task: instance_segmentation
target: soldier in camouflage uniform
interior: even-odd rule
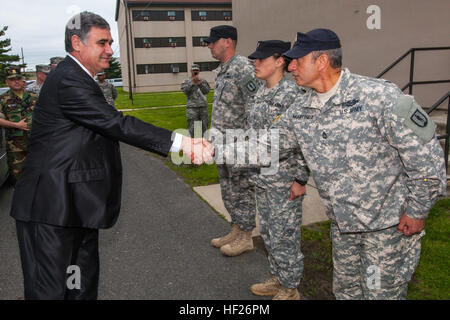
[[[111,106],[115,107],[115,103],[114,102],[118,95],[117,91],[113,84],[106,81],[105,82],[106,77],[104,72],[102,72],[97,74],[98,84],[103,93],[108,104],[113,105]]]
[[[255,79],[253,66],[247,58],[236,54],[237,30],[231,26],[216,26],[211,29],[209,38],[205,40],[213,57],[221,62],[215,83],[211,122],[211,132],[218,131],[225,136],[227,129],[248,129],[247,119],[252,99],[261,83]],[[235,256],[253,249],[252,231],[255,227],[255,209],[254,190],[249,183],[249,169],[237,169],[232,165],[219,164],[217,166],[223,202],[231,217],[232,229],[231,233],[222,237],[212,239],[211,243],[214,247],[218,247],[224,255]]]
[[[297,289],[301,280],[303,268],[303,255],[301,251],[301,235],[302,205],[303,195],[296,199],[290,198],[290,191],[292,187],[302,188],[305,193],[305,186],[309,173],[298,163],[300,155],[295,152],[280,160],[276,173],[266,174],[259,172],[251,176],[250,180],[255,186],[257,211],[260,221],[260,231],[268,253],[269,269],[272,276],[270,280],[263,283],[252,285],[250,289],[254,294],[263,296],[275,295],[274,300],[297,299],[301,298]],[[256,130],[269,129],[290,106],[300,92],[299,86],[284,77],[285,62],[282,54],[290,49],[290,43],[277,40],[260,41],[256,51],[248,57],[254,60],[256,78],[266,81],[266,85],[260,87],[255,96],[248,121],[251,128]]]
[[[10,182],[15,185],[21,170],[26,154],[29,132],[31,130],[32,114],[37,97],[34,93],[30,93],[23,89],[23,77],[20,72],[20,68],[10,67],[8,71],[6,82],[10,90],[0,96],[0,126],[6,127],[7,156],[7,160],[10,172]]]
[[[49,66],[45,65],[36,65],[36,81],[31,84],[27,86],[26,90],[39,96],[40,91],[48,74],[51,70]]]
[[[210,87],[207,81],[199,78],[200,66],[194,63],[191,68],[191,77],[187,78],[181,85],[181,90],[187,95],[186,116],[188,123],[188,129],[191,137],[194,137],[194,125],[196,121],[201,121],[201,137],[203,137],[204,132],[207,130],[209,122],[208,105],[206,97],[210,90]],[[200,137],[200,133],[196,134]]]
[[[435,135],[436,126],[411,96],[404,95],[398,87],[387,81],[353,74],[347,69],[341,69],[342,55],[340,41],[335,33],[326,29],[317,29],[304,34],[300,32],[293,48],[284,55],[293,60],[288,66],[298,85],[308,88],[303,95],[299,95],[292,105],[273,127],[280,129],[280,158],[296,149],[300,150],[316,184],[327,214],[331,221],[331,235],[333,250],[333,293],[337,299],[406,299],[408,283],[419,261],[425,221],[429,211],[439,198],[445,195],[446,185],[446,175],[443,151]],[[267,149],[268,143],[261,142],[258,148]]]

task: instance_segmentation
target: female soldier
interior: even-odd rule
[[[284,159],[279,159],[278,171],[274,174],[267,175],[259,174],[252,176],[251,182],[255,184],[257,202],[256,206],[260,221],[260,231],[268,253],[271,278],[265,282],[252,285],[250,289],[255,295],[267,296],[274,295],[274,300],[301,299],[298,290],[303,270],[303,255],[301,251],[301,232],[302,200],[306,190],[305,186],[309,173],[299,162],[301,155],[296,154]],[[249,117],[249,124],[252,129],[269,129],[289,107],[297,96],[303,92],[295,83],[284,78],[284,72],[286,65],[282,54],[290,49],[290,43],[277,40],[269,41],[260,41],[255,52],[248,57],[254,61],[256,77],[266,82],[266,86],[261,86],[255,96],[253,105]]]

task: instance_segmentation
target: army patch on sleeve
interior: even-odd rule
[[[427,113],[421,108],[413,98],[412,96],[407,95],[403,95],[398,98],[397,105],[395,108],[394,113],[405,120],[405,125],[415,133],[420,139],[426,143],[430,141],[433,137],[435,133],[436,127],[434,123],[429,117]]]
[[[259,87],[258,84],[255,79],[252,75],[248,75],[242,79],[240,85],[241,83],[241,88],[248,94],[252,96],[255,95],[258,90]]]

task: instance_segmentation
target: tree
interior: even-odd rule
[[[106,78],[108,79],[117,78],[121,78],[122,76],[121,71],[121,67],[120,63],[117,58],[113,57],[112,57],[110,61],[110,66],[109,68],[104,70]]]
[[[19,55],[12,55],[6,54],[11,50],[10,45],[11,47],[11,39],[7,38],[3,40],[1,39],[5,34],[8,28],[9,27],[5,26],[0,30],[0,85],[4,85],[7,73],[6,74],[6,69],[7,67],[12,65],[11,62],[16,62],[20,61],[20,59]],[[23,65],[19,66],[23,67]]]

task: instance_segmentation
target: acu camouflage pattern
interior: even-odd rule
[[[275,87],[269,89],[264,86],[261,86],[254,98],[248,119],[249,127],[256,130],[264,129],[269,130],[292,104],[298,95],[300,95],[304,92],[295,83],[283,77]],[[309,173],[305,165],[301,155],[296,148],[292,153],[285,153],[286,157],[280,158],[276,173],[267,175],[256,174],[251,177],[251,182],[259,187],[264,188],[267,186],[274,187],[283,187],[286,185],[291,185],[295,178],[307,181]]]
[[[234,55],[224,64],[220,66],[215,83],[211,126],[224,134],[226,129],[247,129],[248,125],[247,121],[252,102],[253,97],[262,83],[254,77],[254,68],[250,61],[245,57],[238,55]]]
[[[406,299],[407,295],[408,284],[420,260],[421,240],[426,231],[408,237],[402,233],[398,233],[396,226],[379,231],[363,233],[341,233],[337,225],[332,222],[331,227],[331,235],[333,251],[333,292],[337,300],[348,300],[375,299],[392,300]]]
[[[290,188],[297,175],[303,178],[309,174],[299,161],[301,155],[294,151],[283,159],[279,159],[278,170],[272,175],[262,175],[257,172],[251,176],[251,183],[256,186],[256,207],[260,222],[260,232],[268,253],[269,268],[271,275],[276,275],[282,287],[295,288],[299,286],[303,270],[303,255],[301,251],[301,236],[302,202],[303,196],[294,200],[289,200]],[[262,129],[269,129],[290,106],[301,91],[295,83],[283,77],[276,86],[272,88],[261,86],[255,96],[248,120],[250,128],[257,130]]]
[[[12,122],[18,122],[25,118],[30,131],[26,131],[15,129],[5,129],[6,133],[7,160],[10,171],[12,175],[13,182],[17,181],[19,175],[25,158],[29,134],[32,126],[32,115],[37,98],[35,94],[24,91],[22,98],[19,97],[10,90],[0,96],[0,117]]]
[[[200,84],[194,84],[191,77],[190,77],[184,81],[181,86],[181,90],[186,94],[187,98],[186,112],[186,116],[188,123],[188,129],[191,137],[194,137],[194,126],[196,121],[201,121],[202,128],[201,133],[202,135],[207,130],[209,122],[208,103],[207,104],[206,94],[208,94],[210,90],[210,87],[207,81],[202,79]]]
[[[308,89],[276,123],[275,127],[285,128],[294,133],[284,137],[287,131],[280,131],[280,141],[290,141],[291,147],[295,145],[300,149],[312,174],[325,207],[328,217],[337,224],[341,232],[364,232],[384,229],[398,224],[403,213],[414,219],[425,219],[429,211],[439,198],[445,194],[446,178],[443,150],[433,133],[425,142],[421,137],[426,128],[408,126],[404,117],[397,115],[401,110],[415,108],[412,113],[420,107],[411,101],[410,106],[397,103],[403,100],[404,95],[395,85],[386,81],[352,74],[344,68],[340,85],[336,94],[323,106],[314,90]],[[282,143],[279,150],[281,155],[286,146]],[[435,126],[429,118],[427,124]]]
[[[238,55],[234,55],[224,64],[219,67],[215,83],[211,124],[211,129],[219,130],[225,139],[225,129],[247,129],[248,125],[247,121],[252,99],[261,83],[255,79],[253,66],[247,58]],[[254,189],[249,182],[249,170],[235,170],[234,166],[222,165],[217,165],[222,197],[225,206],[231,217],[231,222],[237,225],[241,230],[246,231],[252,230],[256,226],[255,221],[255,208]],[[214,141],[220,144],[224,142],[222,142]]]
[[[34,81],[34,82],[26,87],[26,90],[29,92],[33,93],[38,96],[39,96],[40,91],[42,87],[42,86],[38,81]]]
[[[117,98],[118,94],[116,89],[113,84],[112,84],[105,80],[103,83],[98,82],[98,84],[103,93],[108,104],[112,105],[114,108],[115,106],[114,100]]]

